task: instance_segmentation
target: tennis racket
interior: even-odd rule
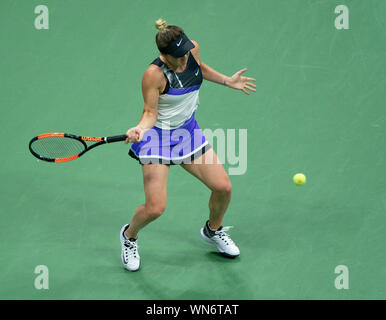
[[[72,134],[60,133],[46,133],[32,138],[29,144],[29,150],[38,159],[49,162],[67,162],[78,158],[90,150],[98,146],[108,143],[123,141],[128,138],[126,135],[122,135],[106,137],[93,137],[77,136]],[[96,142],[90,145],[85,142]]]

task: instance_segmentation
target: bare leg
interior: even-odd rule
[[[143,179],[145,194],[145,203],[137,208],[131,221],[129,227],[125,232],[126,237],[131,238],[137,238],[139,231],[152,221],[162,215],[166,207],[167,197],[167,180],[169,171],[169,167],[167,165],[157,164],[149,164],[147,165],[142,165],[143,175]]]
[[[190,164],[182,164],[181,166],[187,171],[200,180],[212,191],[209,202],[209,207],[210,211],[209,218],[209,225],[211,229],[217,229],[222,225],[222,221],[231,199],[232,187],[229,177],[219,160],[214,150],[210,149],[199,158],[195,160]],[[209,159],[213,159],[210,163],[205,163],[205,159]]]

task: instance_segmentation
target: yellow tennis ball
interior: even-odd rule
[[[294,175],[293,180],[296,185],[302,185],[306,183],[306,179],[305,175],[301,173],[298,173]]]

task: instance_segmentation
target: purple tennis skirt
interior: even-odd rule
[[[203,154],[211,148],[202,131],[199,127],[193,112],[193,115],[181,126],[175,129],[168,130],[154,127],[145,133],[141,141],[137,143],[133,143],[129,151],[130,156],[139,161],[140,164],[159,164],[174,165],[190,163],[195,159],[199,158]]]

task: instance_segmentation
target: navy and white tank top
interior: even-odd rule
[[[166,64],[158,57],[151,63],[160,67],[164,73],[167,83],[164,92],[159,96],[158,103],[158,116],[155,126],[164,129],[174,129],[180,126],[191,117],[199,105],[199,90],[203,79],[201,69],[191,53],[189,53],[186,69],[182,72],[175,72],[168,68]]]

